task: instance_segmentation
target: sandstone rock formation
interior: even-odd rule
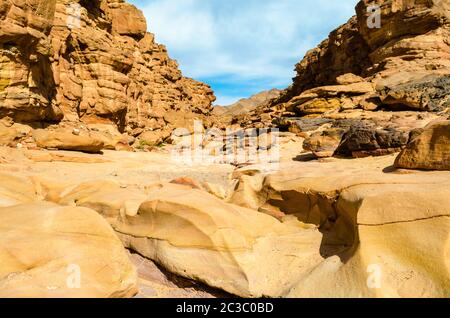
[[[17,122],[41,126],[45,123],[69,122],[75,127],[82,124],[103,123],[114,125],[121,131],[136,136],[146,131],[164,131],[168,136],[174,127],[187,126],[187,119],[176,122],[166,118],[172,114],[178,114],[179,118],[204,117],[210,114],[215,98],[210,88],[206,85],[182,76],[176,61],[170,59],[165,46],[155,43],[153,34],[147,32],[147,25],[142,12],[122,0],[70,1],[66,0],[14,1],[1,0],[0,5],[0,117],[7,117]]]
[[[450,106],[450,84],[449,80],[450,68],[450,9],[448,1],[405,1],[387,0],[383,1],[361,0],[356,7],[356,16],[352,17],[348,22],[331,33],[328,39],[324,41],[316,48],[309,51],[301,62],[296,65],[297,74],[292,85],[282,93],[280,97],[264,105],[244,116],[236,117],[241,126],[275,126],[309,137],[315,130],[310,128],[304,129],[305,121],[313,121],[325,123],[335,122],[338,118],[353,119],[356,126],[360,126],[359,120],[369,120],[381,111],[390,113],[394,116],[403,116],[411,111],[432,113],[438,116],[445,116]],[[343,136],[348,135],[351,125],[337,133],[335,127],[329,132],[323,132],[324,126],[306,141],[309,149],[320,156],[328,156],[335,153],[335,147]],[[375,145],[376,152],[369,152],[370,155],[385,154],[406,145],[405,138],[397,138],[398,134],[406,135],[417,126],[389,125],[376,121],[368,124],[385,131],[383,135],[396,140],[395,145],[390,142],[375,143],[375,135],[370,143]],[[381,27],[370,27],[371,12],[367,9],[375,5],[380,7]],[[359,153],[368,149],[357,147],[346,154]],[[322,141],[317,138],[324,134]],[[340,123],[336,123],[332,126],[340,126]]]
[[[235,175],[240,178],[240,183],[252,183],[249,187],[242,185],[231,202],[242,204],[267,214],[283,214],[296,217],[299,221],[316,225],[322,236],[320,254],[324,259],[292,285],[287,297],[349,297],[427,297],[432,293],[439,297],[447,297],[450,283],[448,255],[450,233],[448,191],[450,179],[448,174],[431,173],[393,174],[383,172],[383,167],[388,168],[392,163],[394,156],[387,156],[374,159],[335,160],[327,163],[314,162],[285,164],[278,172],[267,174],[257,172],[257,167],[246,168]],[[381,273],[379,285],[370,287],[371,273]]]
[[[208,86],[183,77],[163,46],[156,44],[140,11],[121,0],[86,0],[0,1],[0,297],[133,297],[140,289],[138,297],[183,295],[212,296],[198,282],[241,297],[450,297],[450,170],[449,130],[450,10],[448,1],[361,0],[357,6],[357,14],[299,63],[294,84],[277,98],[232,120],[240,125],[235,134],[249,133],[250,137],[234,144],[236,136],[202,136],[205,127],[192,124],[195,117],[213,122],[211,103],[214,98]],[[116,151],[158,147],[171,138],[189,148],[194,144],[225,155],[219,160],[189,166],[177,156],[177,146],[152,153]],[[226,159],[237,147],[249,148],[258,141],[256,149],[266,154],[279,152],[277,160],[254,162],[246,157]],[[373,4],[380,4],[382,28],[368,29],[366,8]],[[321,160],[306,161],[299,155],[303,148]],[[258,132],[256,127],[280,127],[282,132]],[[168,278],[176,274],[190,288],[183,288]],[[174,127],[186,127],[169,137]],[[225,146],[224,141],[233,141],[232,147]]]
[[[0,296],[5,297],[96,297],[100,298],[109,297],[130,297],[137,293],[137,278],[136,271],[121,243],[106,221],[99,216],[95,211],[83,208],[62,207],[52,203],[31,203],[0,208],[0,257],[1,261],[0,274]]]
[[[280,256],[287,251],[289,246],[288,237],[292,237],[301,225],[293,226],[283,225],[273,218],[260,213],[224,203],[210,194],[184,186],[176,185],[165,185],[159,190],[153,192],[137,213],[124,215],[113,227],[120,233],[125,245],[154,260],[175,273],[205,282],[212,286],[243,296],[276,296],[282,292],[282,280],[286,279],[285,274],[289,276],[288,272],[270,278],[270,271],[264,269],[260,272],[256,271],[258,260],[267,258],[266,250],[270,250],[284,242],[287,244],[286,250],[282,249]],[[266,265],[276,270],[276,256],[273,263]],[[275,280],[274,284],[266,283],[270,279]],[[293,252],[293,245],[289,250]]]
[[[0,186],[0,207],[5,207],[17,205],[22,204],[31,203],[38,200],[37,194],[35,190],[35,186],[32,181],[28,178],[13,176],[9,174],[0,174],[1,185]]]
[[[255,297],[448,297],[450,283],[448,261],[450,226],[449,221],[449,171],[394,171],[395,155],[351,160],[331,158],[324,161],[301,162],[289,161],[279,163],[277,169],[271,169],[270,164],[252,165],[235,170],[231,184],[231,196],[213,195],[214,191],[195,179],[201,177],[211,181],[222,165],[192,168],[188,177],[184,168],[173,171],[175,179],[168,172],[178,164],[170,162],[168,155],[106,151],[104,155],[35,150],[0,148],[0,171],[8,170],[9,174],[0,174],[0,203],[8,213],[11,224],[18,220],[38,234],[47,229],[42,222],[29,223],[16,219],[25,212],[48,221],[49,209],[62,216],[68,213],[65,229],[77,239],[73,229],[85,224],[91,231],[99,226],[89,221],[105,218],[116,231],[124,246],[154,261],[168,271],[239,296]],[[79,160],[77,164],[61,161],[48,162],[35,160],[42,156],[56,153]],[[146,281],[139,283],[171,293],[166,287]],[[78,259],[81,264],[97,258],[87,255]],[[34,295],[53,296],[49,291],[36,290]],[[117,285],[116,276],[102,286]],[[65,249],[62,254],[70,260],[74,256]],[[48,279],[57,281],[62,276],[49,274]],[[373,273],[381,273],[380,279],[373,282]],[[75,212],[84,222],[69,217]],[[88,291],[82,290],[86,295],[105,296]],[[156,169],[150,175],[146,167]],[[50,235],[48,241],[59,240]],[[101,157],[105,162],[95,162]],[[29,254],[16,252],[21,256]]]
[[[445,121],[435,122],[429,125],[422,130],[414,131],[410,142],[397,158],[395,164],[396,168],[435,170],[450,170],[450,121]]]
[[[77,131],[68,132],[64,130],[54,131],[48,131],[40,129],[33,132],[33,138],[35,139],[37,146],[44,148],[50,148],[64,150],[74,150],[97,153],[104,148],[104,142],[100,138],[96,138],[89,134],[81,134]]]
[[[298,131],[307,138],[304,143],[304,149],[310,151],[317,157],[329,157],[334,155],[356,157],[375,155],[384,155],[400,151],[407,143],[410,130],[422,128],[432,121],[440,117],[432,113],[420,113],[408,111],[394,112],[379,111],[374,113],[355,112],[349,116],[348,114],[337,114],[328,118],[320,120],[314,119],[302,119],[299,121],[289,121],[295,127],[294,131]]]

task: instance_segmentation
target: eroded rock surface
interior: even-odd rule
[[[359,154],[383,155],[406,146],[404,138],[398,138],[399,134],[407,135],[417,127],[405,125],[394,125],[388,121],[377,121],[378,113],[389,113],[393,116],[408,118],[408,112],[415,111],[420,118],[426,111],[437,117],[446,118],[450,104],[450,44],[448,40],[450,36],[450,9],[447,1],[405,1],[387,0],[383,1],[361,0],[356,7],[356,15],[345,24],[332,32],[329,37],[317,47],[309,51],[301,62],[296,65],[297,74],[291,86],[283,92],[279,98],[271,101],[244,115],[236,116],[235,121],[246,127],[276,127],[307,136],[306,147],[319,157],[330,156],[336,153],[336,148],[344,138],[348,137],[348,127],[342,132],[333,127],[327,132],[319,126],[315,128],[304,122],[331,122],[333,126],[341,126],[337,120],[344,118],[353,120],[354,129],[361,125],[360,121],[368,121],[383,133],[383,142],[374,142],[377,137],[371,138],[372,151],[365,146],[347,151],[347,155]],[[379,5],[381,24],[380,28],[369,28],[370,16],[368,8]],[[426,126],[429,122],[423,121],[421,128]],[[384,142],[386,138],[397,142]]]
[[[186,127],[188,121],[196,117],[205,120],[212,110],[211,104],[215,99],[212,91],[207,85],[182,76],[176,61],[170,59],[165,46],[155,43],[153,34],[147,32],[147,25],[142,12],[132,5],[121,0],[83,1],[54,0],[36,1],[11,1],[1,0],[0,5],[0,66],[0,116],[10,118],[16,122],[35,124],[69,122],[76,126],[92,123],[108,123],[115,126],[121,131],[136,136],[146,131],[164,131],[168,137],[175,127]],[[177,114],[179,121],[174,121],[169,118],[171,114]]]
[[[438,297],[448,297],[450,279],[448,258],[450,229],[449,224],[449,174],[436,172],[404,174],[389,172],[395,156],[389,156],[376,159],[333,160],[326,163],[315,162],[286,164],[278,173],[257,174],[257,167],[248,168],[235,174],[242,184],[231,201],[270,215],[278,214],[295,217],[302,222],[316,225],[322,236],[320,252],[323,259],[307,276],[303,276],[289,292],[288,297],[349,297],[429,297],[432,293]],[[379,271],[382,275],[377,288],[372,288],[368,282],[371,271]]]
[[[197,117],[208,124],[213,96],[208,86],[183,77],[163,46],[155,43],[141,11],[121,0],[78,1],[52,0],[44,1],[0,1],[0,294],[9,297],[133,297],[139,289],[138,297],[207,297],[221,295],[196,283],[205,284],[236,296],[250,297],[450,297],[450,172],[417,170],[449,170],[448,106],[449,98],[449,4],[445,1],[360,1],[356,8],[357,14],[299,63],[293,85],[276,99],[233,120],[245,128],[280,127],[283,132],[252,134],[245,147],[258,141],[257,151],[273,152],[280,146],[279,159],[256,163],[248,159],[222,160],[189,165],[171,152],[174,148],[163,144],[169,140],[184,142],[187,149],[194,143],[230,156],[233,152],[222,143],[235,137],[222,135],[196,139],[205,129],[192,124]],[[381,4],[382,28],[367,29],[367,6]],[[81,288],[72,289],[68,281],[68,267],[81,270]],[[322,159],[304,162],[303,149]],[[343,160],[328,156],[375,157]],[[158,149],[152,153],[130,152],[134,149]],[[170,137],[174,127],[187,128]],[[269,136],[281,137],[277,146]]]
[[[222,180],[222,186],[230,195],[216,195],[224,192],[195,179],[213,180],[214,173],[221,175],[222,164],[192,168],[190,176],[167,157],[156,153],[107,152],[103,155],[65,153],[78,161],[35,161],[42,154],[55,152],[3,148],[9,150],[0,154],[5,162],[0,164],[0,170],[10,172],[1,174],[0,203],[7,208],[28,204],[27,214],[39,210],[41,205],[72,211],[97,211],[96,219],[105,218],[121,239],[123,245],[156,263],[167,271],[238,296],[262,297],[448,297],[450,280],[448,260],[450,225],[448,221],[450,213],[449,172],[394,170],[395,155],[360,159],[329,159],[307,162],[283,161],[274,169],[271,164],[251,165],[235,170],[232,181]],[[156,271],[148,269],[158,277],[141,268],[140,297],[188,295],[192,297],[214,295],[196,287],[178,288]],[[368,284],[373,270],[382,272],[379,288]],[[124,169],[120,175],[110,172],[120,167]],[[152,177],[147,171],[151,168],[159,172]],[[92,160],[98,157],[109,159],[102,162]],[[225,169],[225,176],[234,169]],[[64,180],[57,177],[64,171]],[[41,223],[37,223],[36,229],[41,229]]]
[[[395,166],[399,168],[433,170],[450,170],[450,120],[434,122],[421,130],[412,132],[410,143],[407,146],[396,159]]]
[[[5,297],[96,297],[100,298],[109,297],[131,297],[137,293],[137,276],[136,271],[121,243],[106,221],[94,211],[84,208],[64,207],[46,202],[35,202],[0,208],[0,257],[1,261],[0,272],[0,296]]]

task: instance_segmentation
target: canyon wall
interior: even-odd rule
[[[276,127],[296,133],[306,138],[305,147],[319,157],[326,157],[334,155],[354,156],[381,155],[398,151],[407,144],[411,131],[425,127],[431,121],[448,118],[450,103],[450,2],[439,0],[361,0],[356,7],[356,15],[345,24],[330,33],[329,37],[317,47],[307,52],[303,60],[296,65],[297,74],[292,85],[283,92],[280,97],[267,103],[243,116],[236,116],[233,122],[243,127]]]
[[[215,97],[209,86],[183,76],[176,61],[169,57],[165,46],[156,43],[153,34],[147,32],[147,24],[142,11],[122,0],[11,0],[0,0],[0,118],[41,127],[54,123],[113,124],[122,132],[135,136],[149,130],[167,137],[174,127],[185,126],[187,121],[195,117],[203,118],[210,114]]]

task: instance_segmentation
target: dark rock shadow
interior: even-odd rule
[[[356,225],[356,215],[352,216],[339,214],[337,211],[336,202],[337,198],[329,198],[316,193],[302,193],[293,191],[285,191],[280,193],[281,199],[271,199],[268,203],[287,215],[294,215],[300,222],[317,226],[319,231],[322,235],[322,239],[319,252],[325,259],[334,256],[338,256],[343,263],[346,263],[355,253],[359,244],[359,240],[358,229]]]

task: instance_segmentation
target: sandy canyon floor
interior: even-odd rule
[[[301,140],[293,138],[282,142],[281,163],[247,165],[239,168],[228,164],[187,165],[173,160],[169,148],[151,152],[134,152],[105,151],[101,154],[89,154],[77,152],[0,148],[0,171],[3,187],[13,178],[20,180],[39,180],[39,192],[45,192],[42,188],[54,189],[83,184],[116,182],[121,191],[139,191],[151,196],[155,185],[174,183],[187,188],[199,188],[224,202],[269,215],[271,219],[292,230],[275,230],[269,236],[277,246],[277,251],[265,246],[251,248],[257,255],[249,256],[255,262],[261,257],[280,258],[274,263],[270,261],[257,271],[257,278],[248,273],[252,261],[236,258],[233,265],[246,274],[245,284],[230,285],[213,280],[215,274],[208,266],[199,273],[183,275],[197,280],[182,278],[183,270],[162,260],[161,266],[131,250],[127,252],[138,273],[138,297],[227,297],[229,292],[241,296],[284,296],[288,297],[319,296],[449,296],[449,237],[448,232],[450,197],[449,193],[450,171],[431,171],[397,170],[393,168],[395,155],[357,159],[339,159],[335,158],[307,161],[309,155],[295,156],[294,148],[301,147]],[[385,287],[372,291],[363,285],[368,279],[364,269],[372,264],[382,263]],[[15,199],[24,204],[20,187],[15,195],[7,187],[0,192],[2,206],[10,206]],[[122,236],[124,242],[139,252],[142,245]],[[238,273],[226,273],[223,279],[240,280]],[[232,246],[240,242],[225,243],[231,254],[240,252]],[[215,256],[211,260],[221,266],[229,261],[226,257],[223,261]],[[288,272],[297,267],[303,274],[295,277]],[[354,221],[340,217],[341,213],[353,214]],[[334,282],[330,285],[322,280],[321,275],[327,276]],[[91,207],[101,206],[100,201],[109,199],[106,193],[106,199],[98,199]],[[297,235],[291,228],[304,229],[305,233]],[[287,266],[274,274],[274,266]],[[111,204],[128,198],[113,198]],[[212,261],[199,252],[205,263]],[[221,244],[214,241],[211,251]],[[47,200],[52,197],[51,190],[47,190]],[[91,190],[90,196],[103,189]],[[213,202],[210,209],[216,209],[217,202]],[[195,269],[198,264],[185,264]],[[260,240],[262,234],[247,234],[254,235]],[[352,246],[357,239],[359,247]],[[350,283],[354,290],[347,290]],[[203,209],[209,213],[207,204]],[[242,221],[232,219],[230,223]],[[356,235],[351,227],[357,228]]]

